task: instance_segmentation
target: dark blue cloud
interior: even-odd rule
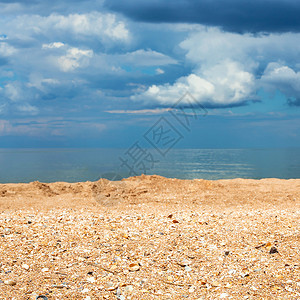
[[[296,0],[269,0],[265,1],[259,0],[254,0],[250,1],[244,0],[175,0],[171,1],[157,0],[143,0],[145,1],[133,0],[122,1],[116,0],[106,0],[105,5],[110,9],[122,13],[133,20],[146,22],[159,23],[163,22],[174,23],[194,23],[212,26],[219,26],[226,30],[236,32],[300,32],[300,2]]]
[[[289,106],[299,106],[300,108],[300,98],[296,98],[298,99],[288,99],[287,102]]]

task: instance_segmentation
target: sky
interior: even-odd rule
[[[184,148],[247,148],[300,147],[300,2],[296,0],[143,0],[102,0],[72,1],[44,0],[8,1],[0,0],[0,147],[12,148],[61,147],[109,147],[126,148],[138,141],[151,148],[151,143],[144,138],[150,130],[167,120],[171,131],[178,132],[181,138],[174,146]],[[189,127],[185,126],[176,118],[176,114],[189,116]],[[200,108],[198,117],[193,110],[195,105]]]

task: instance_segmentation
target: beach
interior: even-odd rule
[[[93,182],[68,183],[62,182],[47,183],[35,182],[21,184],[0,184],[0,299],[218,299],[300,299],[300,179],[263,179],[259,180],[245,179],[218,180],[212,181],[200,179],[188,180],[170,179],[155,175],[151,176],[144,175],[116,181],[103,179]]]

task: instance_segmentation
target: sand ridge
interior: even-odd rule
[[[103,205],[112,206],[116,205],[123,206],[141,203],[147,203],[152,202],[173,204],[186,203],[197,205],[211,205],[226,206],[246,204],[251,205],[266,205],[294,203],[300,198],[300,179],[283,180],[279,179],[263,179],[259,180],[245,179],[222,180],[210,181],[201,179],[189,180],[170,179],[155,175],[149,176],[143,175],[113,182],[103,179],[93,182],[68,183],[64,182],[46,183],[42,183],[37,181],[26,184],[0,184],[0,208],[5,209],[13,209],[33,207],[37,208],[65,207],[81,207],[94,206],[98,204]]]

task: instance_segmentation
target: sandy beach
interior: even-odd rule
[[[145,175],[113,182],[103,179],[96,182],[70,183],[58,182],[49,184],[37,182],[26,184],[0,184],[0,299],[213,299],[300,299],[300,179],[281,180],[277,179],[267,179],[257,180],[243,179],[208,181],[200,179],[194,180],[181,180]]]

